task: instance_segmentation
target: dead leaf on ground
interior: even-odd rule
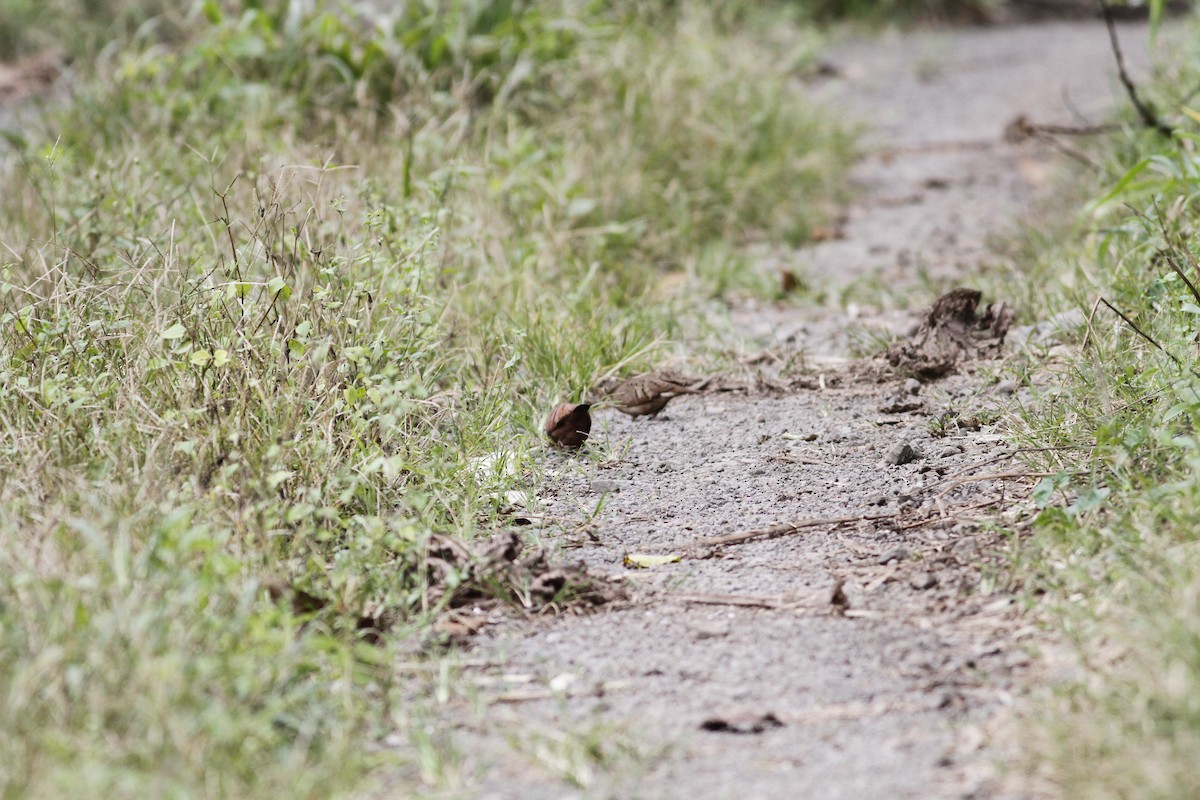
[[[841,240],[846,238],[844,228],[840,225],[833,225],[829,226],[819,226],[815,227],[810,231],[809,238],[810,243],[817,243],[829,241]]]
[[[780,268],[778,272],[781,294],[789,294],[798,290],[801,286],[801,282],[793,270],[785,268]]]
[[[741,734],[760,734],[773,729],[783,727],[784,723],[772,712],[735,711],[707,718],[701,725],[701,729],[706,731]]]
[[[443,602],[452,608],[506,600],[536,610],[552,605],[599,605],[619,597],[619,590],[594,579],[582,565],[555,565],[550,563],[544,550],[537,548],[528,551],[519,533],[509,531],[495,536],[480,545],[469,546],[456,538],[434,535],[429,538],[426,548],[425,562],[431,602]]]
[[[488,616],[474,616],[457,613],[450,615],[436,623],[434,627],[435,632],[455,641],[465,641],[488,624],[489,620]]]
[[[976,310],[982,295],[978,290],[962,287],[946,293],[935,302],[918,332],[911,338],[887,348],[886,357],[890,364],[923,380],[934,380],[953,373],[962,362],[997,357],[1002,350],[1004,339],[1016,313],[1002,301],[989,304],[980,315]]]
[[[681,555],[677,554],[657,555],[630,553],[626,553],[623,559],[624,566],[631,568],[645,569],[681,561]]]
[[[844,590],[845,580],[838,578],[830,589],[829,598],[829,603],[837,609],[843,611],[851,606]]]

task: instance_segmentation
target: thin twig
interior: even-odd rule
[[[804,604],[783,595],[767,596],[697,593],[670,593],[664,596],[667,599],[699,604],[778,609],[798,609],[803,608],[815,611],[821,609],[817,606]]]
[[[1128,317],[1104,298],[1102,295],[1099,300],[1108,308],[1116,314],[1138,334],[1156,348],[1168,356],[1177,366],[1183,367],[1182,361],[1164,348],[1155,340],[1143,331]]]
[[[796,533],[809,528],[826,526],[833,527],[845,524],[867,521],[874,521],[895,518],[901,511],[882,513],[868,513],[835,517],[813,518],[788,522],[735,534],[713,537],[695,542],[691,548],[703,548],[745,543],[757,539],[768,540]]]
[[[1101,303],[1101,298],[1098,296],[1087,318],[1087,328],[1084,339],[1081,345],[1081,352],[1085,352],[1087,348],[1093,332],[1093,323],[1095,315]]]
[[[1098,163],[1081,152],[1077,149],[1068,145],[1064,142],[1052,135],[1045,135],[1038,138],[1040,138],[1056,148],[1065,155],[1075,160],[1082,165],[1098,172],[1102,171],[1103,167]]]
[[[1200,291],[1183,269],[1176,261],[1170,250],[1174,247],[1171,235],[1167,228],[1164,214],[1159,207],[1157,197],[1153,201],[1156,214],[1156,221],[1167,248],[1159,253],[1161,257],[1184,283],[1198,304],[1200,304]],[[1149,224],[1150,220],[1147,215],[1135,209],[1135,213]],[[1189,257],[1194,259],[1186,247],[1179,248],[1188,253]]]
[[[1093,448],[1094,444],[1084,445],[1066,445],[1020,448],[998,454],[994,456],[968,465],[945,477],[941,481],[926,488],[930,490],[940,487],[965,475],[969,475],[975,470],[1020,455],[1030,453],[1076,450],[1089,450]]]
[[[939,515],[931,515],[912,522],[897,526],[897,531],[904,531],[923,527],[933,523],[946,522],[950,515],[943,513]],[[994,507],[1003,501],[1004,497],[993,497],[977,503],[952,509],[953,514],[956,518],[963,513],[984,508]]]
[[[1008,480],[1020,478],[1042,478],[1059,474],[1055,472],[1044,472],[1012,471],[1011,472],[993,473],[963,477],[950,482],[939,494],[935,496],[935,501],[939,501],[956,488],[965,484],[982,482],[989,480]]]
[[[1114,132],[1120,129],[1120,125],[1112,124],[1093,124],[1078,126],[1072,126],[1030,123],[1030,127],[1035,134],[1042,134],[1072,136],[1086,136]]]
[[[793,534],[816,527],[836,527],[847,524],[888,520],[903,516],[905,509],[889,512],[863,513],[842,516],[801,519],[748,531],[703,539],[686,546],[688,550],[693,551],[729,545],[736,545],[757,540],[768,540]],[[979,480],[1023,476],[1027,477],[1046,476],[1042,474],[1026,472],[1003,473],[958,481],[953,485],[947,485],[947,481],[953,481],[973,470],[1024,453],[1090,449],[1094,445],[1062,445],[1058,446],[1019,448],[971,465],[929,488],[947,487],[946,491],[959,484]],[[902,527],[919,527],[937,518],[929,518]],[[953,511],[970,510],[981,506],[970,506]],[[677,549],[679,545],[674,545],[667,549]]]
[[[1106,24],[1120,79],[1144,125],[1157,131],[1168,138],[1174,136],[1174,130],[1158,118],[1153,109],[1142,101],[1138,94],[1137,88],[1128,73],[1116,30],[1115,18],[1112,7],[1107,0],[1098,0]]]

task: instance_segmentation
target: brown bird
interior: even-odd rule
[[[699,392],[711,381],[711,377],[699,380],[672,372],[658,372],[638,375],[619,382],[614,379],[600,383],[599,390],[604,396],[605,403],[632,417],[647,415],[652,418],[662,411],[671,400],[681,395]]]
[[[589,411],[591,403],[578,404],[564,403],[554,407],[547,420],[545,430],[550,439],[559,447],[574,448],[580,447],[589,437],[592,421]]]

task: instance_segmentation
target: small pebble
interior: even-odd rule
[[[911,587],[918,590],[926,590],[937,585],[937,578],[933,573],[922,571],[917,572],[910,576],[909,582]]]
[[[920,392],[922,385],[916,378],[909,378],[904,384],[904,390],[911,395],[916,395]]]
[[[918,452],[910,443],[902,443],[893,446],[887,452],[884,457],[884,462],[889,465],[896,466],[907,464],[918,458]]]
[[[910,555],[908,549],[902,546],[897,546],[887,551],[879,557],[878,564],[885,565],[893,561],[902,561]]]
[[[997,394],[1002,395],[1012,395],[1016,391],[1017,385],[1015,381],[1011,380],[1002,380],[995,386],[993,391]]]
[[[597,479],[590,482],[589,488],[592,493],[606,493],[617,492],[624,488],[627,482],[605,479]]]
[[[700,640],[717,638],[721,638],[729,635],[731,627],[728,622],[716,620],[716,621],[703,620],[694,625],[695,637]]]
[[[963,449],[959,446],[955,445],[944,447],[938,454],[939,458],[949,458],[962,453]]]
[[[870,495],[865,502],[869,506],[882,506],[887,504],[888,500],[888,496],[881,492]]]

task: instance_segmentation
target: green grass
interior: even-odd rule
[[[87,64],[69,102],[7,134],[5,192],[0,201],[0,723],[0,795],[15,797],[324,797],[354,788],[379,768],[404,776],[411,794],[459,780],[434,708],[444,692],[393,668],[401,653],[428,652],[433,620],[466,590],[514,600],[522,593],[477,569],[432,570],[426,545],[433,534],[470,539],[506,527],[506,491],[538,489],[542,479],[541,417],[556,400],[578,396],[602,372],[647,366],[672,348],[671,338],[748,270],[745,244],[800,241],[840,195],[848,139],[791,89],[779,63],[803,65],[814,36],[768,9],[745,14],[644,3],[409,3],[404,13],[367,21],[325,8],[301,15],[247,1],[199,4],[169,24],[124,25],[128,4],[77,29],[117,36],[110,48],[82,38],[69,46]],[[324,600],[318,610],[271,599],[280,581]],[[5,46],[25,52],[58,35],[53,19]],[[379,646],[358,628],[363,616],[394,624]],[[0,32],[29,17],[21,5],[6,7]]]
[[[6,0],[0,7],[0,64],[39,52],[50,51],[69,59],[85,58],[147,25],[152,26],[159,36],[174,38],[179,37],[185,9],[189,4],[162,0]]]
[[[1180,798],[1200,795],[1195,755],[1200,744],[1200,562],[1197,547],[1200,524],[1200,375],[1197,366],[1200,302],[1192,288],[1200,277],[1195,231],[1200,223],[1199,121],[1189,114],[1178,92],[1200,84],[1200,52],[1181,44],[1149,90],[1161,112],[1178,130],[1172,140],[1133,125],[1091,153],[1107,170],[1078,219],[1029,251],[1041,261],[1023,281],[1042,290],[1021,299],[1038,319],[1072,306],[1088,316],[1101,297],[1128,317],[1128,323],[1101,303],[1089,325],[1074,334],[1075,355],[1042,364],[1041,355],[1013,364],[1017,374],[1031,376],[1038,397],[1011,420],[1014,439],[1025,446],[1062,448],[1031,456],[1036,469],[1058,473],[1036,487],[1032,536],[1022,538],[1013,578],[1041,596],[1078,656],[1074,674],[1044,706],[1030,752],[1035,770],[1065,798]]]

